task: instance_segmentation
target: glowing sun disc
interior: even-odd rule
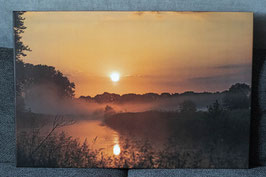
[[[119,73],[115,72],[111,74],[110,77],[113,82],[116,82],[120,80],[120,76]]]

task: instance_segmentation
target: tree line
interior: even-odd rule
[[[221,103],[217,100],[212,104],[207,107],[209,113],[214,115],[219,114],[226,110],[244,109],[248,109],[250,108],[251,98],[251,91],[250,86],[244,83],[236,83],[229,88],[229,90],[225,91],[224,92],[224,96]],[[179,108],[180,112],[196,112],[197,110],[196,104],[192,101],[190,100],[186,100],[180,104]]]

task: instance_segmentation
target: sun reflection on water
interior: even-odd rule
[[[115,155],[119,155],[121,151],[120,148],[119,144],[115,144],[113,148],[113,154]]]

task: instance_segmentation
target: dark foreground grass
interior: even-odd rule
[[[17,166],[30,167],[59,167],[102,168],[244,168],[248,167],[248,150],[249,110],[235,110],[233,111],[225,112],[221,115],[211,116],[203,112],[186,113],[172,112],[156,112],[152,111],[141,113],[126,113],[116,114],[106,118],[105,124],[117,131],[120,135],[119,141],[121,152],[118,156],[109,154],[103,149],[93,149],[87,141],[82,142],[67,135],[63,132],[59,134],[53,133],[49,137],[41,135],[40,130],[32,128],[31,131],[17,131]],[[160,148],[156,148],[153,143],[162,133],[165,137]]]

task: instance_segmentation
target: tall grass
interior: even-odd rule
[[[170,112],[162,113],[140,113],[140,115],[134,114],[130,117],[127,113],[110,118],[115,120],[109,126],[119,132],[119,143],[121,150],[120,155],[114,155],[107,152],[107,150],[102,148],[98,149],[92,148],[97,141],[90,143],[86,140],[82,142],[62,132],[58,133],[53,132],[48,136],[41,133],[39,128],[31,128],[24,132],[21,128],[17,133],[17,166],[36,167],[76,167],[83,168],[87,167],[94,168],[239,168],[248,166],[248,146],[249,110],[233,110],[214,117],[202,112],[188,113],[184,114]],[[160,124],[167,124],[162,128],[166,127],[170,130],[164,142],[164,146],[156,148],[152,143],[150,135],[157,135],[152,131],[160,131]],[[141,125],[138,127],[138,117],[141,117]],[[123,128],[117,119],[123,119]],[[148,136],[144,136],[148,130],[152,132]],[[130,127],[131,123],[131,120],[135,122],[134,127]],[[140,131],[144,123],[146,130]],[[151,117],[156,114],[159,117]],[[167,121],[160,121],[167,118]],[[123,131],[126,127],[127,131]],[[64,125],[64,122],[59,125]]]

